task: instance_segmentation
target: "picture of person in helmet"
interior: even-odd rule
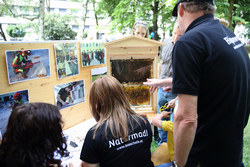
[[[16,107],[21,105],[24,104],[24,101],[21,94],[18,92],[17,91],[14,95],[13,103],[12,108],[13,111]]]
[[[30,50],[19,50],[21,51],[17,51],[17,53],[14,58],[12,62],[12,66],[14,70],[15,75],[16,74],[21,73],[21,75],[23,78],[27,78],[27,77],[26,73],[30,70],[29,69],[33,67],[33,65],[31,61],[32,60],[28,60],[28,56],[32,55]]]

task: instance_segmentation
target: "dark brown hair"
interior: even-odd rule
[[[69,88],[71,91],[73,88],[73,86],[72,85],[68,85],[67,88]]]
[[[61,165],[61,160],[55,158],[55,154],[61,157],[65,157],[69,154],[67,150],[66,140],[62,133],[62,123],[61,115],[57,107],[51,104],[43,103],[32,103],[19,106],[14,110],[13,110],[10,116],[6,132],[3,136],[2,144],[0,146],[0,156],[4,155],[6,158],[6,166],[16,167],[25,166],[28,164],[33,167],[50,166],[53,164]]]

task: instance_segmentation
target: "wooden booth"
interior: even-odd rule
[[[134,110],[138,113],[143,114],[157,113],[156,104],[157,93],[151,94],[150,91],[150,87],[142,84],[149,78],[157,78],[158,74],[158,59],[159,47],[163,45],[163,43],[154,40],[138,37],[133,35],[127,37],[109,42],[104,44],[105,48],[106,57],[107,63],[107,71],[108,75],[111,75],[118,79],[123,86],[133,110]]]

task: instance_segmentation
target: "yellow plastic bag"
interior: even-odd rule
[[[152,154],[151,156],[151,160],[154,164],[154,166],[161,165],[159,164],[167,163],[171,162],[168,151],[168,148],[167,143],[163,142]]]

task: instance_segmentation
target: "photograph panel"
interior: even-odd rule
[[[55,52],[56,64],[58,79],[59,79],[71,76],[78,75],[79,73],[78,57],[77,52],[77,45],[74,41],[74,43],[60,43],[54,44]]]
[[[12,92],[1,94],[0,95],[0,130],[2,135],[5,133],[9,118],[10,115],[12,111],[13,110],[18,106],[22,105],[23,104],[29,103],[29,97],[28,90],[21,90],[19,91]]]
[[[103,76],[107,75],[107,67],[103,67],[99,68],[91,69],[91,81],[93,82],[98,78],[101,76]]]
[[[54,90],[55,100],[56,104],[55,104],[58,108],[59,109],[63,109],[85,101],[84,85],[84,81],[82,80],[78,80],[80,81],[75,81],[67,83],[54,86]]]
[[[92,42],[84,42],[80,43],[81,49],[81,59],[82,67],[97,65],[101,64],[105,64],[105,49],[103,45],[102,47],[103,42],[99,41],[96,41]]]
[[[14,83],[19,82],[35,79],[47,77],[50,77],[51,74],[50,69],[49,53],[49,49],[33,49],[29,50],[20,50],[6,51],[6,59],[7,67],[8,79],[10,84]]]

